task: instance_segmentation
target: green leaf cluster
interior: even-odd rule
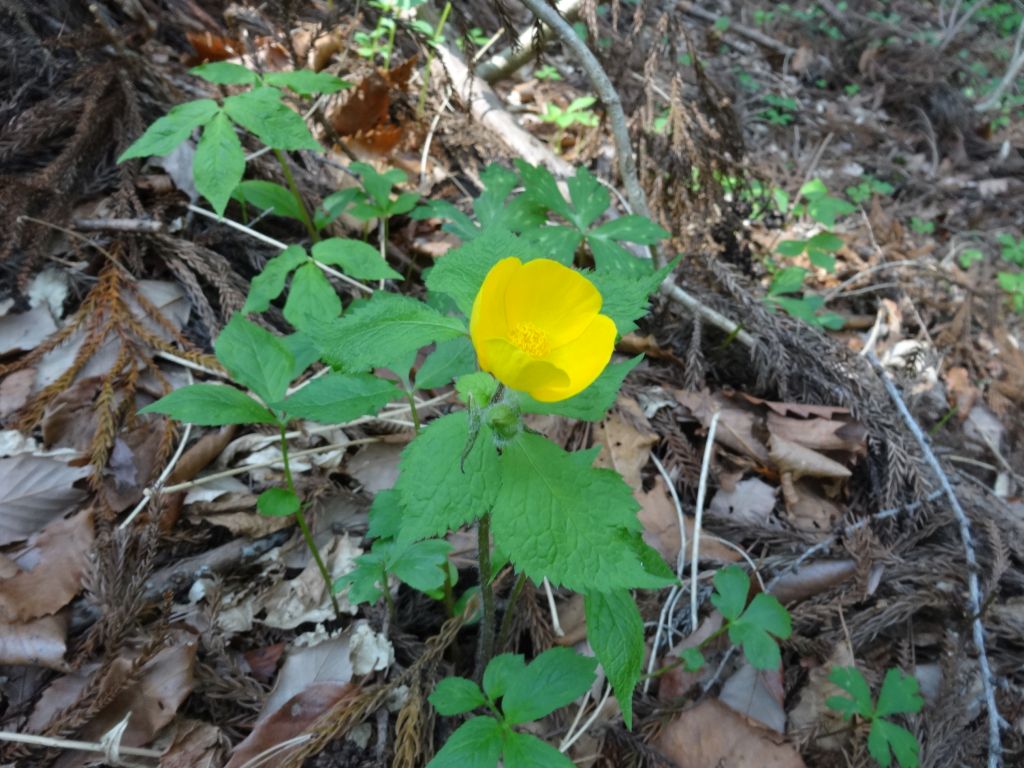
[[[884,768],[888,768],[894,755],[901,768],[918,768],[920,747],[915,736],[909,730],[884,718],[894,715],[920,712],[923,704],[916,678],[902,673],[899,669],[890,669],[885,676],[876,704],[872,700],[870,688],[861,672],[855,666],[834,668],[829,675],[830,682],[847,692],[850,696],[832,696],[826,702],[827,706],[841,713],[847,721],[856,715],[871,723],[867,746],[871,755]]]
[[[522,655],[505,654],[494,657],[486,667],[481,687],[466,678],[448,677],[439,682],[429,700],[441,716],[454,716],[485,707],[490,714],[474,716],[459,727],[430,762],[427,768],[494,768],[501,759],[506,768],[571,768],[573,762],[549,744],[530,734],[518,731],[513,727],[537,720],[570,703],[584,693],[593,683],[597,660],[579,655],[567,648],[554,648],[541,654],[527,665]]]
[[[711,597],[711,601],[724,617],[729,637],[734,644],[741,645],[748,662],[756,669],[770,670],[778,669],[781,663],[781,656],[777,641],[789,638],[792,630],[790,615],[774,596],[760,592],[748,603],[750,580],[746,573],[737,566],[729,566],[716,573],[713,579],[715,590]]]

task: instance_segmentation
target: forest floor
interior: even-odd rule
[[[666,623],[665,592],[639,593],[651,663],[666,663],[715,630],[709,577],[726,563],[749,564],[793,618],[778,670],[755,671],[720,638],[697,673],[675,668],[637,687],[633,729],[600,690],[538,722],[533,731],[582,766],[872,766],[867,717],[848,722],[825,702],[840,691],[828,678],[831,668],[857,666],[875,693],[892,668],[917,678],[924,708],[894,717],[916,737],[922,766],[1024,765],[1024,106],[1024,15],[1013,2],[645,2],[560,3],[597,55],[624,105],[642,189],[654,220],[672,234],[661,247],[681,260],[636,331],[620,339],[616,360],[644,354],[606,418],[592,423],[538,416],[530,425],[571,449],[601,446],[597,465],[615,468],[632,487],[647,540],[675,565],[682,518],[692,544],[698,495],[704,500],[698,616],[689,615],[689,585]],[[422,296],[423,273],[457,244],[443,202],[468,213],[488,180],[487,166],[524,159],[566,179],[583,165],[612,189],[612,217],[632,212],[613,141],[613,120],[575,57],[556,40],[535,41],[529,15],[516,3],[455,3],[434,48],[406,14],[388,51],[387,3],[231,3],[209,0],[0,3],[0,731],[0,765],[321,766],[425,766],[454,728],[426,700],[441,677],[471,673],[476,627],[451,620],[446,602],[395,584],[393,604],[349,605],[338,615],[292,519],[257,515],[256,496],[282,478],[277,434],[259,427],[192,428],[135,413],[170,388],[220,375],[211,342],[243,304],[252,279],[283,244],[306,237],[297,221],[249,214],[233,201],[221,222],[195,194],[188,151],[148,162],[115,160],[149,124],[179,102],[223,94],[187,71],[203,61],[231,59],[270,73],[304,66],[341,76],[353,89],[298,105],[327,153],[294,152],[297,186],[312,204],[354,184],[351,161],[402,170],[428,212],[393,216],[386,235],[344,214],[329,231],[368,240],[406,280],[389,287]],[[363,551],[371,500],[393,484],[414,423],[400,402],[357,424],[297,428],[291,443],[295,474],[331,575],[341,577]],[[557,645],[587,650],[582,596],[529,583],[517,602],[507,571],[495,580],[499,615],[515,604],[501,650],[534,655]],[[476,537],[463,530],[448,537],[463,586],[475,581]],[[246,178],[285,181],[272,155],[252,152]],[[417,403],[425,422],[452,408],[448,384]],[[518,36],[537,49],[520,56],[507,47]],[[272,308],[269,327],[286,329],[284,314]]]

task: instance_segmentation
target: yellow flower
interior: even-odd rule
[[[488,273],[474,302],[470,322],[470,333],[480,366],[510,388],[527,392],[538,401],[551,402],[567,399],[579,393],[595,380],[610,360],[616,335],[615,323],[608,317],[599,313],[603,299],[596,287],[583,275],[552,260],[537,259],[524,264],[517,258],[509,257],[498,262]]]

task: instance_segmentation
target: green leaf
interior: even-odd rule
[[[808,256],[811,264],[830,273],[834,272],[836,264],[836,260],[835,256],[827,252],[808,248]]]
[[[741,645],[746,659],[756,670],[778,670],[781,663],[781,654],[777,643],[765,632],[753,624],[740,622],[730,623],[728,632],[730,640],[735,644]]]
[[[792,631],[792,627],[790,614],[774,595],[759,593],[753,599],[740,618],[741,621],[752,624],[779,639],[788,639]]]
[[[426,359],[416,373],[416,389],[434,389],[449,384],[453,379],[476,369],[476,354],[470,339],[466,337],[459,337],[437,344],[435,349]]]
[[[289,273],[308,259],[307,254],[301,246],[292,245],[268,261],[261,273],[253,278],[248,296],[242,310],[242,314],[248,314],[266,311],[269,307],[271,302],[277,298],[283,290]]]
[[[888,670],[878,697],[875,715],[881,717],[896,714],[920,712],[924,702],[919,693],[919,686],[916,677],[909,675],[904,675],[901,670],[894,668]]]
[[[215,342],[214,347],[216,356],[236,381],[249,388],[267,403],[277,402],[283,397],[294,367],[294,358],[283,342],[277,337],[239,315],[234,315]]]
[[[335,581],[332,588],[336,594],[348,589],[345,598],[353,605],[359,605],[363,603],[375,604],[382,596],[384,588],[383,556],[381,552],[374,551],[355,558],[355,567]]]
[[[920,759],[920,745],[912,732],[901,726],[882,719],[876,719],[872,724],[868,740],[869,753],[884,767],[890,764],[890,749],[896,757],[897,761],[902,768],[918,768]]]
[[[653,272],[652,262],[647,259],[639,258],[616,242],[592,237],[588,239],[588,244],[593,255],[596,269],[600,271],[619,272],[640,279],[647,277]]]
[[[510,731],[506,734],[502,756],[504,768],[575,768],[575,763],[548,743],[531,734]]]
[[[680,655],[683,665],[684,670],[688,672],[696,672],[704,666],[705,660],[700,650],[694,646],[683,650]]]
[[[299,511],[301,504],[299,497],[291,490],[280,488],[270,488],[261,493],[257,500],[257,507],[259,514],[269,517],[289,517]]]
[[[232,196],[240,202],[250,204],[264,211],[270,210],[277,215],[303,222],[303,215],[296,200],[289,190],[279,184],[262,180],[243,180],[234,190]]]
[[[157,401],[141,409],[139,413],[158,413],[167,415],[181,422],[204,426],[220,426],[230,424],[275,424],[277,420],[275,415],[244,393],[232,387],[214,384],[201,383],[179,388]]]
[[[576,419],[591,421],[598,421],[603,418],[614,403],[622,383],[631,370],[644,358],[641,354],[632,359],[610,364],[591,385],[577,395],[562,401],[548,403],[537,401],[526,393],[520,394],[520,406],[524,412],[544,414],[553,413]]]
[[[548,258],[569,267],[573,265],[576,253],[584,237],[582,233],[574,227],[558,225],[542,225],[523,233],[519,238],[523,248],[520,257],[524,262],[536,257]]]
[[[452,716],[471,711],[486,704],[486,700],[478,685],[473,681],[460,677],[447,677],[439,681],[428,699],[441,716]]]
[[[319,351],[307,335],[300,332],[296,332],[279,338],[293,356],[295,361],[291,372],[290,380],[295,379],[313,363],[319,359]]]
[[[835,252],[841,249],[844,244],[844,240],[837,235],[831,232],[820,232],[807,241],[808,250],[812,249],[829,252]]]
[[[326,424],[337,424],[353,420],[361,416],[378,412],[385,404],[401,397],[402,393],[393,383],[369,374],[351,374],[332,372],[324,376],[314,379],[283,401],[276,403],[274,407],[282,410],[292,418],[302,418]]]
[[[293,276],[287,300],[283,309],[283,313],[286,319],[296,330],[309,333],[320,323],[329,318],[336,318],[342,311],[341,300],[333,287],[316,264],[309,262],[298,268]]]
[[[729,566],[716,572],[713,578],[713,583],[716,590],[711,596],[711,602],[722,614],[725,619],[731,622],[738,619],[747,603],[750,580],[746,573],[739,566]]]
[[[512,681],[525,673],[526,666],[523,655],[507,653],[493,657],[486,667],[483,677],[483,688],[488,697],[493,701],[500,699],[505,693]]]
[[[407,181],[407,176],[402,170],[393,168],[381,173],[369,164],[361,162],[350,163],[350,170],[360,177],[364,188],[378,209],[382,211],[387,209],[391,202],[391,191],[392,187]]]
[[[574,176],[568,179],[567,186],[576,214],[572,220],[580,230],[586,230],[602,214],[607,210],[611,202],[609,192],[590,172],[586,167],[580,166]]]
[[[588,233],[589,237],[593,237],[616,240],[624,240],[641,244],[650,245],[668,237],[669,233],[646,217],[630,214],[606,222]]]
[[[573,214],[572,210],[562,195],[552,174],[544,166],[534,166],[517,159],[515,163],[525,188],[524,196],[531,201],[560,215],[568,221],[573,221]]]
[[[443,747],[428,764],[427,768],[496,768],[502,749],[503,728],[493,717],[482,716],[469,719],[453,733]]]
[[[313,258],[325,264],[337,266],[346,274],[356,279],[377,280],[384,279],[403,280],[402,276],[388,265],[381,256],[378,250],[361,241],[341,238],[329,238],[313,245],[312,250]]]
[[[222,215],[233,191],[241,180],[245,167],[245,157],[241,144],[233,126],[223,112],[218,112],[206,125],[197,146],[193,162],[193,174],[197,191],[210,202],[211,206],[218,215]]]
[[[509,444],[501,457],[502,485],[492,512],[492,529],[497,547],[509,557],[517,569],[538,583],[544,578],[583,593],[635,587],[656,588],[672,582],[646,571],[636,543],[639,539],[640,525],[636,517],[637,504],[629,487],[615,471],[588,467],[543,437],[525,431]]]
[[[263,80],[269,85],[287,88],[302,96],[311,96],[317,94],[330,94],[351,87],[350,83],[327,72],[316,72],[306,69],[300,69],[289,72],[274,72],[266,75]]]
[[[489,228],[478,237],[450,251],[436,263],[426,278],[426,285],[430,291],[445,294],[452,298],[459,310],[466,316],[470,316],[473,302],[488,272],[498,261],[509,256],[522,254],[519,237],[506,230]]]
[[[321,151],[321,145],[314,139],[302,117],[287,106],[281,100],[281,92],[274,87],[259,87],[246,92],[231,96],[225,99],[223,109],[232,120],[255,135],[265,144],[275,149],[287,151],[306,149]]]
[[[491,163],[481,173],[480,177],[486,188],[473,202],[473,209],[482,230],[501,229],[519,232],[541,226],[546,218],[543,208],[525,196],[518,195],[508,199],[510,194],[519,181],[516,173],[496,163]],[[479,229],[472,233],[471,237],[475,237],[479,233]]]
[[[604,669],[622,711],[627,729],[632,729],[632,698],[634,689],[641,676],[645,650],[643,621],[634,599],[628,590],[616,590],[609,592],[590,592],[585,597],[585,607],[587,638],[598,660]]]
[[[369,513],[369,523],[366,535],[369,538],[394,538],[398,536],[402,525],[403,512],[399,493],[393,489],[389,489],[378,492],[374,498]]]
[[[498,493],[500,481],[499,461],[489,429],[484,425],[463,462],[462,456],[469,437],[468,415],[466,411],[458,411],[435,420],[403,450],[399,466],[400,473],[394,489],[399,492],[405,512],[400,539],[406,541],[444,534],[476,519],[491,508]]]
[[[798,292],[802,290],[804,278],[806,277],[807,270],[801,267],[792,266],[783,269],[776,273],[774,277],[768,292],[769,296]]]
[[[176,147],[189,138],[195,128],[205,125],[218,113],[220,108],[216,102],[210,99],[200,99],[181,104],[171,109],[168,114],[154,121],[141,136],[126,149],[118,158],[118,164],[134,157],[164,156],[173,151]]]
[[[851,698],[840,696],[829,697],[826,702],[826,706],[843,714],[845,720],[849,720],[854,714],[869,719],[874,717],[874,707],[870,690],[866,680],[859,670],[852,666],[833,668],[828,677],[829,681],[850,694]]]
[[[805,240],[783,240],[776,247],[776,251],[781,255],[789,257],[795,257],[803,253],[809,243]]]
[[[662,282],[675,266],[676,261],[642,279],[621,272],[613,271],[597,270],[586,275],[598,288],[603,298],[601,313],[610,317],[615,323],[620,336],[628,334],[637,328],[636,320],[647,314],[650,295],[657,290]]]
[[[362,191],[354,186],[334,192],[326,197],[314,213],[314,226],[318,231],[323,229],[335,219],[343,213],[362,192]]]
[[[808,204],[808,214],[815,220],[828,227],[834,226],[838,217],[856,212],[857,208],[845,200],[827,195],[811,199]]]
[[[573,701],[589,689],[593,682],[597,659],[580,655],[568,648],[553,648],[541,654],[528,665],[525,671],[509,681],[500,707],[508,724],[519,724],[536,720]]]
[[[396,546],[396,552],[388,559],[388,570],[409,586],[422,592],[428,592],[442,586],[451,545],[447,541],[436,539],[429,539],[412,543],[406,547]]]
[[[241,65],[225,61],[204,63],[191,69],[190,73],[217,85],[235,85],[239,84],[254,85],[259,82],[259,77],[255,72]]]
[[[498,383],[491,374],[484,372],[475,372],[459,376],[455,383],[456,392],[460,401],[467,406],[473,405],[480,407],[490,402],[497,391]]]
[[[348,311],[344,317],[328,322],[319,321],[310,332],[320,348],[325,360],[334,366],[344,366],[347,370],[358,371],[393,361],[396,356],[415,351],[431,343],[451,339],[467,333],[464,322],[459,319],[445,316],[416,299],[377,291],[369,300]]]
[[[809,200],[816,199],[823,196],[828,195],[828,188],[820,179],[816,178],[808,181],[799,190],[798,195]]]

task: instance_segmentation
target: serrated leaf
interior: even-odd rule
[[[326,424],[338,424],[378,412],[384,405],[402,396],[402,392],[393,383],[369,374],[351,374],[333,372],[311,381],[289,397],[273,406],[282,410],[292,418],[302,418]]]
[[[241,65],[225,61],[204,63],[191,69],[190,73],[217,85],[234,85],[238,84],[255,85],[259,80],[258,74]]]
[[[426,285],[430,291],[444,294],[452,298],[459,310],[466,316],[470,315],[473,302],[489,270],[500,260],[506,257],[523,253],[519,238],[509,231],[491,228],[485,231],[478,237],[450,251],[434,265],[426,279]]]
[[[571,221],[573,216],[572,210],[562,195],[552,174],[544,166],[535,166],[518,159],[514,161],[525,188],[524,196],[536,204],[544,207],[558,214],[567,220]]]
[[[220,426],[230,424],[272,424],[277,422],[275,415],[244,393],[230,386],[202,383],[179,388],[157,401],[141,409],[139,413],[158,413],[167,415],[179,421],[204,426]]]
[[[393,361],[398,356],[413,352],[431,343],[451,339],[467,333],[463,320],[443,315],[422,302],[406,296],[377,292],[368,300],[348,312],[344,317],[330,322],[319,321],[309,332],[318,345],[326,361],[351,371],[358,371]]]
[[[722,614],[725,619],[731,622],[738,618],[746,605],[750,582],[749,577],[739,566],[729,566],[716,572],[713,578],[713,582],[716,591],[711,595],[711,602]]]
[[[303,215],[296,200],[289,190],[279,184],[263,180],[243,180],[235,189],[232,195],[237,201],[252,205],[264,211],[271,211],[277,215],[303,222]]]
[[[492,514],[492,529],[497,547],[509,557],[517,569],[538,583],[544,578],[583,593],[635,587],[655,588],[666,585],[666,579],[647,573],[636,545],[641,528],[636,516],[637,504],[628,485],[613,471],[585,466],[542,436],[524,432],[508,445],[500,459],[502,483]]]
[[[588,233],[588,237],[615,240],[622,240],[647,245],[653,244],[669,236],[668,232],[648,218],[634,214],[629,214],[609,221],[602,224]]]
[[[291,372],[290,380],[297,378],[306,368],[319,359],[319,351],[306,334],[296,332],[280,337],[281,341],[293,356],[295,361]]]
[[[272,148],[287,151],[306,149],[317,151],[322,149],[318,142],[314,139],[302,117],[287,106],[281,100],[281,92],[274,87],[259,87],[246,92],[231,96],[225,99],[223,109],[232,120],[259,138],[263,143]]]
[[[218,113],[221,107],[212,99],[200,99],[181,104],[171,109],[168,114],[154,121],[141,136],[126,149],[118,158],[118,163],[137,157],[158,156],[162,157],[170,153],[179,145],[191,136],[193,130],[204,125]]]
[[[808,200],[808,214],[815,220],[828,227],[834,226],[838,217],[856,212],[857,208],[845,200],[827,195]]]
[[[289,72],[275,72],[267,74],[263,79],[269,85],[288,88],[301,96],[311,96],[317,94],[330,94],[351,87],[351,83],[327,72],[316,72],[306,69],[300,69]]]
[[[768,292],[769,296],[798,292],[802,290],[804,278],[806,277],[807,270],[801,267],[792,266],[780,270],[774,277]]]
[[[233,191],[241,180],[245,167],[245,156],[239,139],[231,122],[223,112],[219,112],[208,121],[198,143],[193,161],[193,173],[196,190],[210,202],[211,206],[218,215],[222,215]]]
[[[502,727],[494,718],[483,716],[470,719],[456,730],[432,760],[427,764],[427,768],[496,768],[501,753],[503,733]]]
[[[313,245],[312,250],[313,258],[325,264],[337,266],[346,274],[356,279],[377,280],[385,279],[402,280],[402,275],[392,269],[382,257],[378,250],[359,240],[339,238],[329,238]]]
[[[473,202],[473,209],[480,227],[472,236],[479,234],[480,229],[487,230],[492,228],[509,230],[518,232],[541,226],[546,218],[543,208],[521,194],[508,199],[519,179],[514,172],[496,163],[491,163],[479,175],[486,188]]]
[[[493,657],[486,667],[483,677],[483,690],[492,701],[496,701],[504,695],[510,683],[519,676],[525,673],[526,665],[523,655],[507,653]]]
[[[239,315],[234,315],[215,342],[214,347],[216,356],[236,381],[249,388],[267,403],[276,402],[283,398],[294,367],[294,358],[282,341],[277,337]]]
[[[913,713],[919,712],[923,706],[923,700],[919,693],[919,687],[918,680],[913,675],[904,675],[901,670],[894,668],[887,671],[878,697],[875,714],[877,718],[894,714]]]
[[[593,255],[596,269],[600,271],[617,272],[641,280],[649,276],[653,271],[652,261],[640,258],[629,251],[615,241],[596,238],[588,238],[588,244]]]
[[[286,302],[283,309],[284,317],[296,330],[309,333],[323,321],[330,318],[336,318],[342,311],[341,301],[336,291],[316,264],[308,262],[297,269],[294,273]]]
[[[775,596],[764,593],[758,593],[753,599],[741,616],[741,620],[754,625],[780,639],[788,639],[792,631],[791,617],[789,613]]]
[[[854,667],[839,667],[831,670],[828,680],[851,695],[852,698],[837,696],[830,697],[826,702],[827,706],[843,714],[845,719],[849,719],[855,714],[868,719],[874,717],[874,708],[870,689],[862,673]]]
[[[808,249],[808,257],[812,265],[826,271],[831,274],[835,270],[836,262],[835,256],[830,253],[824,251],[813,249]]]
[[[567,186],[575,211],[574,222],[580,230],[586,230],[602,214],[607,210],[611,203],[609,192],[590,172],[586,167],[580,165],[575,175],[567,180]]]
[[[524,673],[517,675],[509,682],[501,703],[501,709],[508,724],[519,724],[536,720],[573,701],[585,692],[593,682],[597,662],[595,658],[582,656],[567,648],[553,648],[541,654],[528,665]]]
[[[260,515],[271,517],[286,517],[294,515],[301,508],[301,501],[293,491],[282,488],[270,488],[261,493],[257,500],[257,508]]]
[[[575,763],[548,743],[531,734],[510,731],[506,733],[502,756],[504,768],[575,768]]]
[[[416,378],[416,388],[421,389],[432,389],[447,385],[455,378],[476,370],[476,355],[470,339],[463,337],[457,338],[438,343],[435,349],[426,359],[417,371]]]
[[[384,588],[383,557],[380,553],[372,552],[357,557],[355,561],[355,567],[335,581],[333,585],[333,592],[339,593],[347,589],[345,596],[350,604],[357,605],[364,603],[374,604],[382,597]]]
[[[269,307],[271,302],[282,293],[289,273],[308,259],[306,252],[301,246],[292,245],[268,261],[263,270],[252,280],[248,296],[242,310],[243,314],[256,313],[266,311]]]
[[[601,313],[610,317],[615,323],[619,336],[623,336],[638,328],[635,321],[647,313],[650,295],[657,290],[664,279],[675,266],[675,261],[641,280],[622,272],[598,270],[586,275],[598,288],[603,298]]]
[[[884,768],[890,764],[890,750],[896,757],[898,764],[903,768],[918,768],[920,759],[920,746],[914,734],[900,725],[881,719],[876,719],[873,723],[869,734],[868,743],[869,752]]]
[[[526,393],[520,394],[520,406],[524,412],[543,414],[553,413],[572,418],[589,421],[598,421],[603,418],[614,403],[622,383],[631,370],[644,358],[641,354],[629,360],[610,364],[593,383],[580,393],[563,401],[545,403],[537,401]]]
[[[497,390],[498,382],[491,374],[482,371],[462,375],[456,380],[455,385],[459,400],[467,406],[481,407],[492,400]]]
[[[541,257],[551,259],[569,267],[573,265],[576,253],[584,237],[580,231],[573,227],[558,225],[542,225],[524,232],[519,238],[523,249],[522,253],[530,257]],[[523,258],[524,262],[530,259]]]
[[[394,538],[398,536],[402,524],[403,512],[399,493],[393,489],[386,489],[378,492],[374,498],[369,513],[369,522],[368,529],[366,534],[367,538]]]
[[[628,590],[616,590],[608,592],[590,592],[585,597],[585,612],[588,641],[610,682],[623,714],[626,727],[632,729],[632,698],[634,689],[641,676],[645,649],[643,620],[632,596]]]
[[[428,699],[441,716],[452,716],[471,711],[486,704],[486,700],[478,685],[473,681],[460,677],[446,677],[438,682],[433,692],[429,695]]]
[[[409,586],[422,592],[428,592],[442,586],[444,582],[444,569],[448,562],[448,555],[452,547],[447,541],[436,539],[429,539],[412,543],[406,547],[396,546],[396,552],[388,559],[388,570]]]
[[[400,473],[394,489],[399,492],[405,512],[400,539],[407,541],[444,534],[476,519],[489,510],[497,496],[501,479],[498,457],[490,430],[482,426],[469,453],[462,459],[469,435],[468,415],[466,411],[459,411],[434,420],[403,451],[399,465]]]

